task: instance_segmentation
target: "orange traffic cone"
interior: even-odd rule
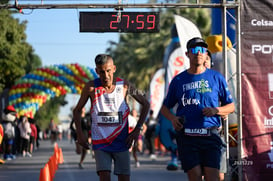
[[[51,181],[51,176],[50,175],[48,162],[42,169],[41,167],[39,181]]]
[[[4,160],[0,159],[0,164],[4,164],[6,162]]]
[[[50,178],[53,180],[56,170],[56,160],[52,157],[50,157],[49,162],[48,160],[50,174]]]
[[[59,148],[57,143],[55,143],[54,146],[54,153],[58,152],[58,150]]]
[[[59,155],[57,151],[56,153],[55,153],[50,157],[54,160],[55,166],[55,170],[59,169],[58,168],[58,166],[59,162],[58,164],[59,160],[59,156],[57,155]]]
[[[63,155],[62,150],[63,149],[59,148],[59,157],[58,162],[59,164],[63,164],[64,160],[63,159]]]
[[[59,156],[60,158],[59,151],[59,147],[54,153],[52,156],[52,158],[53,156],[56,162],[56,164],[59,164]]]

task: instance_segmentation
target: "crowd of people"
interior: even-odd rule
[[[40,132],[40,129],[35,120],[31,118],[24,116],[22,116],[18,119],[16,116],[16,112],[13,106],[7,106],[4,110],[2,114],[2,120],[1,125],[3,132],[3,137],[1,147],[0,149],[4,160],[11,160],[16,159],[16,156],[31,157],[33,152],[36,148],[39,148],[39,136],[38,132]]]

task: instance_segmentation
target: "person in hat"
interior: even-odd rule
[[[14,142],[15,136],[15,129],[16,125],[15,124],[16,116],[16,112],[13,106],[7,106],[4,110],[2,114],[2,119],[3,133],[3,142],[2,146],[5,160],[11,160],[16,158],[17,157],[13,154],[13,150],[12,150]]]
[[[207,55],[204,62],[204,66],[207,68],[210,68],[214,66],[214,61],[213,63],[211,53],[208,49],[207,51]]]
[[[202,38],[196,37],[189,40],[186,45],[187,49],[186,55],[187,55],[190,61],[190,68],[180,73],[174,77],[169,86],[167,95],[165,98],[160,112],[170,121],[177,132],[177,141],[179,156],[182,165],[182,169],[187,173],[189,180],[202,180],[202,174],[204,174],[205,180],[219,180],[219,172],[221,156],[221,149],[224,145],[220,137],[218,129],[221,125],[221,116],[226,115],[234,111],[235,107],[225,79],[222,74],[212,69],[208,69],[204,66],[204,62],[207,56],[207,44]],[[176,114],[174,115],[170,110],[177,105]]]

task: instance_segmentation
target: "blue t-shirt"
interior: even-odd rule
[[[216,115],[211,117],[207,117],[202,114],[202,109],[206,107],[219,107],[219,104],[224,105],[234,102],[227,85],[225,78],[218,72],[214,70],[210,69],[206,69],[205,72],[196,75],[187,73],[187,70],[182,72],[173,78],[169,86],[168,93],[163,103],[167,108],[173,108],[177,103],[178,105],[176,112],[176,116],[184,117],[185,119],[184,128],[204,128],[217,127],[221,126],[221,120],[220,116]]]

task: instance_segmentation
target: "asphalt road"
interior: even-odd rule
[[[54,146],[47,140],[42,140],[41,144],[39,149],[34,151],[32,158],[19,156],[14,160],[6,161],[5,164],[0,165],[0,181],[16,181],[20,180],[25,181],[39,181],[40,174],[41,168],[44,168],[46,163],[48,163],[49,159],[54,153]],[[75,153],[75,148],[74,144],[67,140],[57,142],[59,148],[62,148],[64,163],[59,165],[54,177],[54,181],[94,181],[99,180],[95,170],[95,160],[93,159],[91,154],[88,154],[85,160],[84,165],[84,169],[79,169],[78,164],[80,156]],[[139,155],[140,164],[141,164],[139,168],[135,168],[133,157],[131,157],[131,181],[142,181],[146,180],[153,181],[184,181],[188,179],[186,175],[180,168],[176,171],[170,171],[166,170],[167,163],[170,159],[170,156],[159,156],[156,160],[152,160],[146,155]],[[112,175],[112,181],[116,181],[118,180],[116,176]]]

